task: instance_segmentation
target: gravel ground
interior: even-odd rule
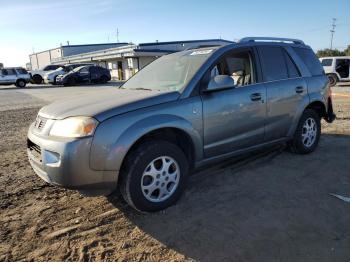
[[[89,198],[80,196],[77,192],[62,189],[48,185],[37,177],[28,164],[26,153],[26,131],[42,103],[47,103],[44,97],[20,98],[25,93],[15,90],[5,101],[34,99],[34,104],[22,103],[13,110],[6,109],[1,101],[0,127],[0,261],[144,261],[179,261],[188,260],[211,261],[350,261],[350,204],[328,195],[334,193],[350,196],[350,94],[349,90],[335,88],[335,110],[339,118],[331,125],[323,123],[323,134],[318,148],[313,154],[302,156],[289,153],[283,146],[219,164],[193,174],[190,178],[188,187],[178,204],[162,212],[151,214],[138,214],[127,206],[118,193],[108,197]]]

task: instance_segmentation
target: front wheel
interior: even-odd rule
[[[326,76],[328,76],[329,83],[331,87],[332,87],[336,85],[338,81],[338,77],[334,74],[330,74]]]
[[[316,148],[318,144],[321,133],[321,123],[319,114],[314,110],[310,109],[306,109],[300,119],[292,141],[290,143],[290,147],[293,152],[300,154],[307,154],[313,152]]]
[[[185,187],[189,170],[187,158],[181,149],[174,144],[164,141],[153,141],[142,144],[127,157],[126,162],[123,166],[120,179],[120,190],[125,200],[138,211],[149,212],[162,210],[174,204],[179,198]]]
[[[22,80],[24,79],[19,79],[18,81],[17,79],[16,86],[20,88],[24,88],[26,85],[26,81]]]

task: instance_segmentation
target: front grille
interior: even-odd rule
[[[33,155],[34,158],[41,162],[41,150],[40,146],[32,142],[31,140],[27,139],[27,147],[32,155]]]
[[[39,130],[42,130],[44,128],[47,121],[47,119],[40,116],[37,116],[34,126]]]

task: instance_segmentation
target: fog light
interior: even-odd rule
[[[44,164],[50,166],[59,166],[60,162],[60,155],[57,153],[45,150],[44,149],[44,153],[43,160]]]

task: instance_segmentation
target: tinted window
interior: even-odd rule
[[[7,69],[7,74],[10,75],[16,75],[16,71],[13,69]]]
[[[331,66],[332,64],[333,59],[323,59],[322,62],[322,66]]]
[[[90,69],[90,73],[97,74],[99,73],[99,71],[97,67],[91,67]]]
[[[310,72],[313,76],[322,75],[324,74],[323,67],[322,67],[320,62],[314,53],[311,49],[303,48],[294,48],[294,50],[306,65]]]
[[[17,74],[27,74],[27,71],[26,70],[22,68],[19,68],[15,70],[19,73]]]
[[[287,70],[283,51],[280,47],[268,46],[261,46],[263,47],[259,47],[259,52],[261,59],[261,63],[262,65],[265,78],[265,81],[272,81],[276,80],[287,79],[288,78],[288,74]]]
[[[287,69],[289,78],[293,78],[300,77],[301,75],[294,62],[288,54],[284,50],[286,65],[287,65]]]
[[[3,69],[1,71],[0,69],[0,74],[3,75],[8,75],[7,70]]]

